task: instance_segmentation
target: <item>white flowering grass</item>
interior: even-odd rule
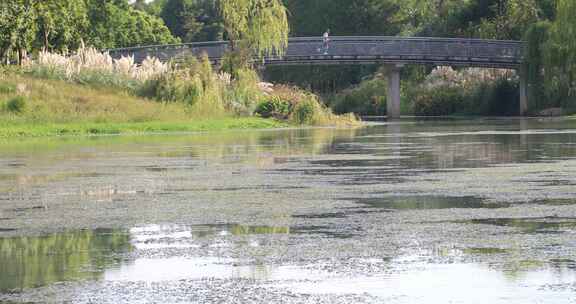
[[[40,52],[37,60],[32,61],[27,64],[27,68],[34,74],[43,77],[57,79],[80,83],[99,85],[110,85],[110,86],[131,88],[146,81],[167,73],[170,69],[169,65],[155,58],[146,58],[140,65],[136,64],[132,56],[116,59],[112,58],[109,54],[101,52],[93,48],[81,48],[75,53],[69,56],[45,51]]]
[[[431,90],[444,87],[470,89],[475,88],[482,84],[491,83],[504,79],[510,81],[517,80],[518,76],[514,70],[500,69],[472,68],[467,68],[459,70],[455,70],[450,67],[443,66],[435,68],[426,78],[422,86],[425,89]]]

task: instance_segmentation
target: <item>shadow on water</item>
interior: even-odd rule
[[[473,219],[457,223],[477,224],[516,228],[525,233],[537,233],[550,234],[561,233],[569,231],[573,231],[576,227],[576,218],[550,216],[552,217],[526,218],[501,218]]]
[[[343,211],[337,212],[331,212],[316,214],[303,214],[293,215],[292,218],[309,219],[342,219],[347,218],[353,215],[364,215],[387,212],[392,212],[406,210],[429,210],[452,209],[488,209],[507,208],[511,206],[509,203],[486,203],[484,199],[476,197],[459,197],[437,196],[388,196],[390,197],[372,198],[361,198],[363,199],[352,198],[344,199],[354,201],[360,205],[360,207],[355,207],[343,208]]]
[[[507,204],[497,204],[485,203],[483,199],[475,197],[457,197],[435,196],[397,196],[395,197],[371,198],[359,199],[357,202],[362,205],[373,208],[378,208],[396,210],[423,210],[446,209],[452,209],[469,208],[473,209],[490,208],[506,208],[510,206]]]

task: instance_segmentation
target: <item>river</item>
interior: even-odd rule
[[[0,143],[0,302],[5,303],[478,303],[576,303],[576,119],[480,119],[406,120],[390,123],[374,123],[359,129],[332,129],[328,128],[137,136],[9,140]]]

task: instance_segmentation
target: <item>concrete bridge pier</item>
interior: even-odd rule
[[[400,98],[401,92],[400,71],[403,66],[402,64],[394,64],[392,65],[387,65],[386,69],[387,71],[388,86],[387,103],[387,119],[396,119],[400,118]]]
[[[520,94],[520,104],[519,115],[522,116],[526,116],[528,111],[528,89],[527,70],[524,66],[520,68],[519,67],[518,72],[520,80],[519,86]]]

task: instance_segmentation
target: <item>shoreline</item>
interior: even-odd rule
[[[124,135],[156,134],[163,133],[169,134],[180,133],[237,130],[282,129],[292,126],[288,123],[271,119],[251,117],[239,118],[225,118],[205,119],[196,121],[182,122],[138,122],[116,123],[61,123],[23,124],[12,124],[0,125],[0,139],[39,138],[70,136],[75,136]]]

